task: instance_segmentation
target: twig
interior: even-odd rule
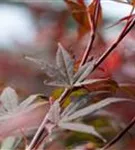
[[[38,148],[43,142],[48,135],[48,133],[43,131],[41,135],[40,140],[37,140],[39,141],[35,144],[34,149],[31,150],[37,150]]]
[[[91,17],[88,11],[87,10],[87,15],[90,27],[91,31],[88,32],[90,32],[90,36],[86,49],[84,53],[81,61],[79,67],[83,66],[86,62],[90,52],[92,48],[93,43],[95,38],[95,34],[93,25],[92,21],[93,22]]]
[[[121,33],[117,40],[111,45],[112,46],[108,48],[101,56],[97,61],[93,69],[93,71],[99,66],[110,53],[117,47],[121,40],[122,42],[123,39],[132,28],[134,26],[135,22],[135,20],[133,19],[128,26],[128,28],[126,25],[126,32],[125,30],[124,32],[125,28],[124,29]]]
[[[125,129],[124,129],[113,138],[109,143],[104,146],[101,150],[107,150],[109,148],[121,139],[128,131],[128,130],[132,128],[132,127],[135,123],[135,117],[133,117],[133,118],[130,122]]]
[[[94,13],[95,14],[94,17],[91,16],[89,10],[89,8],[87,8],[87,16],[90,28],[90,37],[85,51],[80,64],[79,67],[80,67],[85,64],[87,60],[91,50],[92,50],[93,42],[94,44],[96,30],[98,21],[99,13],[100,5],[100,1],[98,0],[96,6]]]
[[[26,150],[33,150],[33,148],[36,144],[37,142],[35,141],[40,140],[40,135],[42,134],[39,134],[43,132],[41,131],[43,131],[45,127],[45,123],[47,122],[48,116],[49,115],[45,115],[45,116],[42,122],[37,131],[32,140],[30,144],[27,148]]]

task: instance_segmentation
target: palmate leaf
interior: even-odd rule
[[[30,111],[26,111],[29,109],[22,111],[23,110],[16,112],[18,113],[11,114],[6,118],[4,114],[3,119],[0,116],[0,140],[1,140],[6,137],[14,135],[17,136],[22,136],[21,131],[23,129],[24,134],[27,135],[34,130],[37,129],[40,123],[43,119],[44,115],[48,112],[49,105],[47,104],[42,104],[44,105],[39,105],[39,107],[34,108],[36,109],[31,109]]]
[[[14,89],[13,89],[9,87],[5,88],[0,97],[2,98],[0,99],[2,104],[0,108],[0,140],[8,136],[10,136],[14,134],[20,134],[20,130],[23,128],[27,135],[29,132],[27,131],[31,131],[37,127],[39,123],[43,118],[46,112],[47,113],[50,106],[50,105],[45,99],[40,97],[40,94],[34,95],[32,95],[22,102],[20,104],[19,101],[18,96]]]
[[[19,99],[17,94],[15,90],[10,87],[6,87],[0,96],[0,101],[2,104],[1,108],[0,109],[1,115],[0,120],[2,120],[2,118],[8,118],[8,114],[10,113],[10,115],[21,112],[22,111],[29,111],[36,108],[37,107],[46,103],[48,103],[47,101],[39,102],[35,102],[40,99],[41,100],[40,96],[42,95],[38,94],[37,94],[29,96],[28,98],[24,100],[20,103],[19,104]]]
[[[89,92],[98,91],[107,91],[111,93],[116,93],[116,92],[119,88],[119,86],[116,81],[110,79],[106,79],[106,80],[102,82],[103,81],[100,81],[96,83],[96,82],[93,84],[86,84],[85,87]]]
[[[43,69],[45,72],[50,78],[45,79],[44,84],[51,86],[66,87],[68,88],[73,87],[81,86],[87,84],[92,84],[94,81],[90,80],[85,80],[87,77],[93,70],[95,64],[95,60],[93,60],[80,67],[78,71],[75,74],[74,71],[74,61],[68,53],[60,43],[58,45],[58,49],[56,55],[56,65],[47,64],[43,61],[34,58],[28,57],[25,58],[27,59],[39,65],[40,65],[41,69]],[[96,79],[95,81],[96,82]]]
[[[132,4],[135,8],[135,0],[131,0],[130,4],[131,2],[131,6]]]
[[[109,97],[111,98],[107,98],[101,101],[94,104],[92,104],[89,106],[81,109],[77,111],[71,115],[67,117],[64,118],[64,121],[71,121],[80,117],[83,117],[89,114],[91,114],[109,105],[114,103],[123,102],[127,102],[125,101],[131,102],[135,102],[129,99],[119,98]]]
[[[58,50],[56,56],[56,63],[58,67],[60,72],[65,76],[65,78],[70,86],[71,84],[72,86],[73,80],[73,75],[74,63],[73,59],[71,59],[70,55],[68,53],[60,43],[58,45]]]
[[[63,118],[66,116],[62,115],[64,116],[60,115],[60,113],[61,109],[58,101],[55,101],[53,105],[51,107],[47,115],[47,117],[50,122],[45,124],[45,126],[49,133],[52,133],[54,128],[66,129],[74,131],[83,132],[91,134],[99,138],[105,142],[106,140],[96,131],[94,127],[87,125],[77,122],[69,122],[63,121],[62,117]]]
[[[87,125],[81,123],[71,122],[73,123],[65,122],[59,122],[58,126],[59,124],[59,128],[60,127],[64,129],[67,129],[80,132],[88,133],[93,135],[99,138],[105,142],[107,141],[97,132],[93,126]]]
[[[5,139],[1,144],[1,150],[4,150],[9,149],[7,150],[11,149],[9,150],[14,150],[14,147],[15,143],[18,139],[14,137],[9,137]]]
[[[45,73],[48,77],[44,80],[44,84],[50,86],[66,87],[69,87],[69,83],[70,84],[68,79],[66,75],[64,74],[65,70],[63,71],[61,68],[63,67],[60,67],[60,65],[62,66],[62,64],[60,64],[59,63],[59,68],[57,65],[47,64],[42,60],[34,58],[29,57],[27,56],[28,57],[24,57],[28,60],[35,63],[41,67],[41,70],[45,71]],[[59,59],[57,62],[60,61]]]

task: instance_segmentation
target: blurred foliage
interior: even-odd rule
[[[111,28],[115,36],[115,40],[111,35],[108,29],[105,28],[108,20],[104,19],[102,3],[98,0],[93,0],[88,6],[84,0],[59,0],[57,3],[52,0],[41,2],[31,2],[27,1],[15,2],[9,1],[1,1],[1,4],[13,5],[16,7],[24,6],[33,17],[32,21],[36,31],[36,35],[33,42],[29,44],[19,43],[16,39],[14,40],[15,46],[11,52],[1,49],[0,54],[0,90],[1,94],[0,105],[0,125],[1,127],[0,131],[1,149],[5,149],[9,148],[21,150],[21,147],[25,148],[31,141],[35,132],[41,123],[45,115],[49,116],[41,134],[38,139],[37,146],[42,149],[46,148],[47,150],[74,149],[75,147],[82,146],[84,150],[92,146],[94,150],[101,148],[106,145],[104,138],[109,142],[127,125],[123,120],[128,120],[134,115],[135,81],[135,74],[134,61],[135,55],[134,46],[134,29],[121,41],[127,32],[134,18],[134,14],[130,14],[119,20]],[[134,139],[132,145],[132,140],[127,137],[116,144],[117,149],[123,149],[122,145],[127,145],[131,141],[130,147],[134,146]],[[111,46],[117,49],[109,55],[96,67],[98,61],[106,52]],[[126,22],[126,26],[121,34],[117,39],[115,27],[121,28],[122,22]],[[135,1],[130,1],[114,0],[122,4],[130,5],[133,9]],[[40,146],[40,142],[44,139],[44,130],[46,130],[51,134]],[[114,107],[109,107],[103,112],[99,110],[113,103],[116,103]],[[107,30],[111,39],[106,39],[105,30]],[[42,93],[31,98],[28,96],[36,93]],[[34,61],[30,62],[24,57],[27,56]],[[125,111],[121,114],[118,113],[117,109]],[[66,89],[68,91],[66,96],[62,96]],[[90,51],[87,58],[84,53]],[[80,65],[83,59],[85,59],[84,64]],[[113,41],[119,41],[113,45]],[[13,88],[5,88],[10,85]],[[123,104],[126,100],[129,104]],[[127,146],[125,150],[131,150]],[[13,106],[12,111],[10,110],[10,106]],[[43,84],[43,80],[48,81]],[[79,113],[81,117],[77,117]],[[121,105],[117,104],[120,101]],[[82,133],[83,130],[87,133]],[[15,137],[21,137],[19,139]],[[130,113],[130,115],[125,115]]]

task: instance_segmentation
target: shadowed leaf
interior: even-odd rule
[[[59,125],[61,128],[66,129],[72,130],[75,131],[88,133],[93,135],[99,138],[105,142],[107,141],[94,129],[94,127],[80,123],[70,123],[64,122],[66,123],[60,122]]]

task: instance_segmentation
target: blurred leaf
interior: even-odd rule
[[[22,128],[28,131],[25,133],[29,133],[28,130],[30,130],[30,132],[33,128],[37,127],[37,124],[39,124],[41,120],[49,108],[49,104],[45,99],[41,101],[40,95],[39,94],[35,95],[32,95],[25,100],[21,103],[18,102],[18,97],[16,93],[12,88],[8,87],[9,88],[5,88],[1,95],[1,99],[0,99],[3,104],[0,109],[1,112],[0,117],[0,140],[8,136],[10,136],[16,133],[16,134],[20,134]],[[12,102],[13,99],[13,104]],[[4,104],[5,102],[5,106]]]
[[[67,129],[80,132],[88,133],[93,135],[99,138],[105,142],[107,141],[94,129],[95,128],[89,125],[87,125],[80,123],[68,123],[64,122],[66,123],[60,122],[59,121],[59,126],[64,129]]]
[[[5,139],[2,143],[0,150],[14,150],[14,144],[16,140],[16,138],[14,137],[9,137]]]
[[[30,96],[21,103],[19,104],[16,110],[17,111],[24,111],[28,112],[34,110],[32,109],[36,109],[36,108],[49,103],[48,102],[48,101],[45,97],[43,98],[42,99],[40,94],[34,94],[36,95],[32,95]]]
[[[98,82],[94,84],[85,85],[86,89],[88,89],[89,92],[96,91],[108,91],[114,93],[115,93],[119,86],[120,85],[116,84],[118,83],[113,80],[109,79],[107,80],[102,82],[101,80],[100,85]]]
[[[38,128],[38,127],[43,119],[43,118],[48,111],[49,107],[49,104],[44,104],[40,105],[34,109],[33,109],[30,111],[21,111],[11,115],[11,114],[6,117],[6,115],[4,115],[2,120],[0,116],[0,140],[2,140],[6,137],[11,136],[24,136],[21,131],[23,130],[24,134],[27,135],[28,135],[33,131]]]
[[[60,113],[61,109],[58,101],[55,101],[51,107],[48,113],[48,118],[51,122],[52,123],[57,124],[59,122],[60,118]]]
[[[83,0],[73,0],[71,1],[78,2],[80,4],[85,5],[87,3]]]
[[[33,62],[41,67],[41,69],[44,69],[45,64],[46,66],[45,62],[40,59],[35,58],[27,56],[25,56],[25,59],[30,61]]]
[[[127,94],[129,97],[134,98],[135,96],[135,85],[133,84],[119,84],[119,90]]]
[[[87,16],[88,16],[89,13],[91,19],[92,19],[93,22],[91,23],[94,24],[96,26],[101,22],[102,18],[102,12],[100,2],[99,0],[93,0],[90,4],[89,6],[86,6],[84,2],[85,1],[79,1],[75,2],[72,0],[65,0],[65,1],[69,7],[71,11],[72,15],[76,21],[80,24],[80,28],[79,29],[81,32],[83,34],[90,30],[91,30],[92,27],[90,25],[89,21],[90,21]]]
[[[69,137],[66,141],[66,146],[70,149],[71,149],[79,144],[83,144],[87,142],[93,142],[97,147],[101,147],[101,144],[103,147],[104,144],[100,139],[89,134],[78,132],[72,132],[71,136],[69,136]]]
[[[78,23],[84,26],[85,25],[88,29],[89,27],[87,17],[86,8],[84,3],[75,2],[71,0],[65,0],[65,1],[69,7],[74,18]]]
[[[19,99],[17,94],[15,90],[9,87],[7,87],[7,89],[6,87],[0,96],[0,101],[2,104],[1,108],[0,109],[1,114],[3,111],[4,115],[6,113],[10,113],[10,114],[21,111],[28,110],[26,111],[33,109],[39,105],[43,105],[42,104],[40,101],[37,103],[33,103],[36,102],[37,99],[40,99],[40,95],[39,94],[33,95],[30,96],[19,104]],[[44,103],[49,103],[46,101],[44,101]]]
[[[79,68],[79,70],[75,73],[74,78],[74,83],[77,83],[83,81],[89,74],[90,72],[91,74],[91,70],[92,71],[94,67],[95,61],[90,61],[92,62],[89,62]]]
[[[18,96],[14,89],[13,89],[9,87],[7,87],[7,89],[6,87],[0,96],[0,101],[2,102],[3,108],[7,111],[12,111],[17,107],[18,103]]]
[[[74,71],[74,67],[75,65],[73,60],[67,51],[63,48],[61,44],[58,44],[58,48],[56,56],[56,66],[54,68],[57,68],[57,70],[55,69],[53,70],[51,67],[52,72],[54,72],[54,76],[50,76],[50,79],[46,79],[44,82],[44,84],[51,86],[53,86],[69,88],[81,86],[89,84],[99,83],[99,79],[93,80],[86,80],[86,79],[88,76],[93,70],[95,64],[95,60],[90,61],[83,65],[84,66],[79,67],[78,71],[75,74]],[[46,70],[47,69],[45,64],[44,68],[48,73],[49,68]],[[35,59],[34,60],[34,62],[37,62]],[[33,59],[29,59],[32,60],[33,62]],[[42,63],[39,64],[42,65]],[[49,67],[49,65],[47,66]]]
[[[135,0],[130,0],[131,5],[135,6]]]

